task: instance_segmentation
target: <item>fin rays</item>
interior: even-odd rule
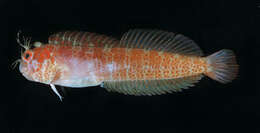
[[[177,34],[160,30],[151,30],[133,29],[135,30],[130,30],[124,34],[120,40],[115,39],[104,35],[100,35],[95,33],[83,32],[71,32],[69,31],[65,32],[61,32],[54,34],[49,37],[49,44],[64,44],[76,46],[85,45],[90,47],[119,48],[117,47],[128,48],[135,48],[149,50],[153,50],[166,52],[170,52],[174,53],[187,55],[202,56],[203,54],[199,47],[195,42],[188,38],[180,34]]]
[[[153,80],[144,80],[124,81],[106,81],[103,83],[103,87],[107,89],[105,90],[117,92],[130,95],[159,95],[169,93],[182,91],[182,89],[187,89],[190,87],[191,87],[203,77],[204,76],[200,74],[200,75],[193,76],[175,79],[171,79]]]
[[[124,34],[120,41],[120,45],[122,45],[127,48],[136,48],[148,50],[153,50],[169,52],[182,54],[187,55],[189,55],[202,56],[203,54],[199,47],[195,42],[184,36],[183,35],[159,30],[149,30],[133,29],[135,30],[131,30]]]

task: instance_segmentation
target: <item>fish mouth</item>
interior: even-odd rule
[[[32,81],[33,80],[30,75],[27,67],[22,61],[19,65],[19,70],[26,79]]]
[[[23,64],[24,63],[20,62],[19,66],[19,70],[22,74],[23,72],[23,68],[22,70]]]

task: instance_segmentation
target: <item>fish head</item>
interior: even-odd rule
[[[31,81],[33,81],[47,84],[51,84],[51,83],[54,79],[57,72],[56,66],[55,65],[56,63],[54,57],[51,52],[50,48],[47,46],[41,46],[31,49],[26,49],[24,53],[21,55],[21,59],[19,67],[19,69],[23,76],[27,79]]]

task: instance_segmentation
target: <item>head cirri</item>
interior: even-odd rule
[[[19,39],[20,31],[17,34],[17,42],[20,46],[24,48],[26,50],[23,52],[21,52],[21,59],[17,60],[13,63],[14,67],[19,63],[20,63],[19,68],[20,71],[25,78],[31,81],[39,82],[41,83],[48,84],[50,85],[52,90],[56,93],[58,97],[62,100],[62,97],[52,83],[53,81],[59,77],[59,70],[56,64],[53,53],[52,54],[53,49],[54,48],[49,45],[44,45],[43,46],[41,42],[36,42],[33,44],[34,48],[31,48],[30,39],[23,38],[24,42],[24,44],[21,43]]]
[[[33,43],[33,47],[35,48],[31,48],[30,39],[25,39],[24,37],[24,44],[21,43],[19,39],[19,36],[20,32],[19,31],[17,37],[17,41],[20,45],[20,46],[24,48],[25,50],[26,51],[22,52],[20,62],[19,69],[25,78],[31,81],[39,82],[47,84],[50,84],[51,80],[50,78],[51,76],[49,70],[50,65],[51,65],[50,59],[50,54],[51,54],[49,49],[44,47],[41,42],[37,42]]]

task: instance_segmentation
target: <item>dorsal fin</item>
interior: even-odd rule
[[[149,30],[136,29],[128,31],[124,34],[120,41],[120,45],[124,45],[127,48],[137,48],[149,50],[155,50],[160,51],[169,52],[186,55],[202,56],[203,54],[201,50],[197,44],[195,42],[188,38],[180,34],[177,34],[160,30]]]
[[[180,34],[177,34],[160,30],[149,30],[136,29],[126,32],[121,38],[120,42],[116,39],[107,36],[94,33],[86,32],[75,32],[69,31],[65,32],[61,32],[54,34],[49,37],[49,44],[56,44],[63,45],[61,44],[77,46],[86,45],[90,47],[101,47],[112,48],[116,47],[133,48],[137,48],[149,50],[154,50],[159,51],[170,52],[178,54],[188,55],[201,56],[203,55],[202,51],[196,43],[190,39]]]
[[[81,46],[83,45],[91,47],[108,47],[106,48],[116,47],[113,45],[118,45],[119,43],[120,42],[116,39],[114,39],[114,38],[99,34],[87,32],[81,32],[73,31],[75,32],[69,31],[65,31],[67,32],[60,32],[53,34],[49,36],[48,41],[49,44],[60,45],[66,45]]]
[[[143,80],[123,81],[106,81],[100,86],[106,88],[106,90],[111,91],[113,91],[121,93],[128,95],[137,95],[135,96],[144,95],[159,95],[169,93],[182,91],[182,89],[186,89],[194,85],[194,83],[198,82],[203,76],[202,74],[198,75],[186,77],[173,79],[147,80]]]

